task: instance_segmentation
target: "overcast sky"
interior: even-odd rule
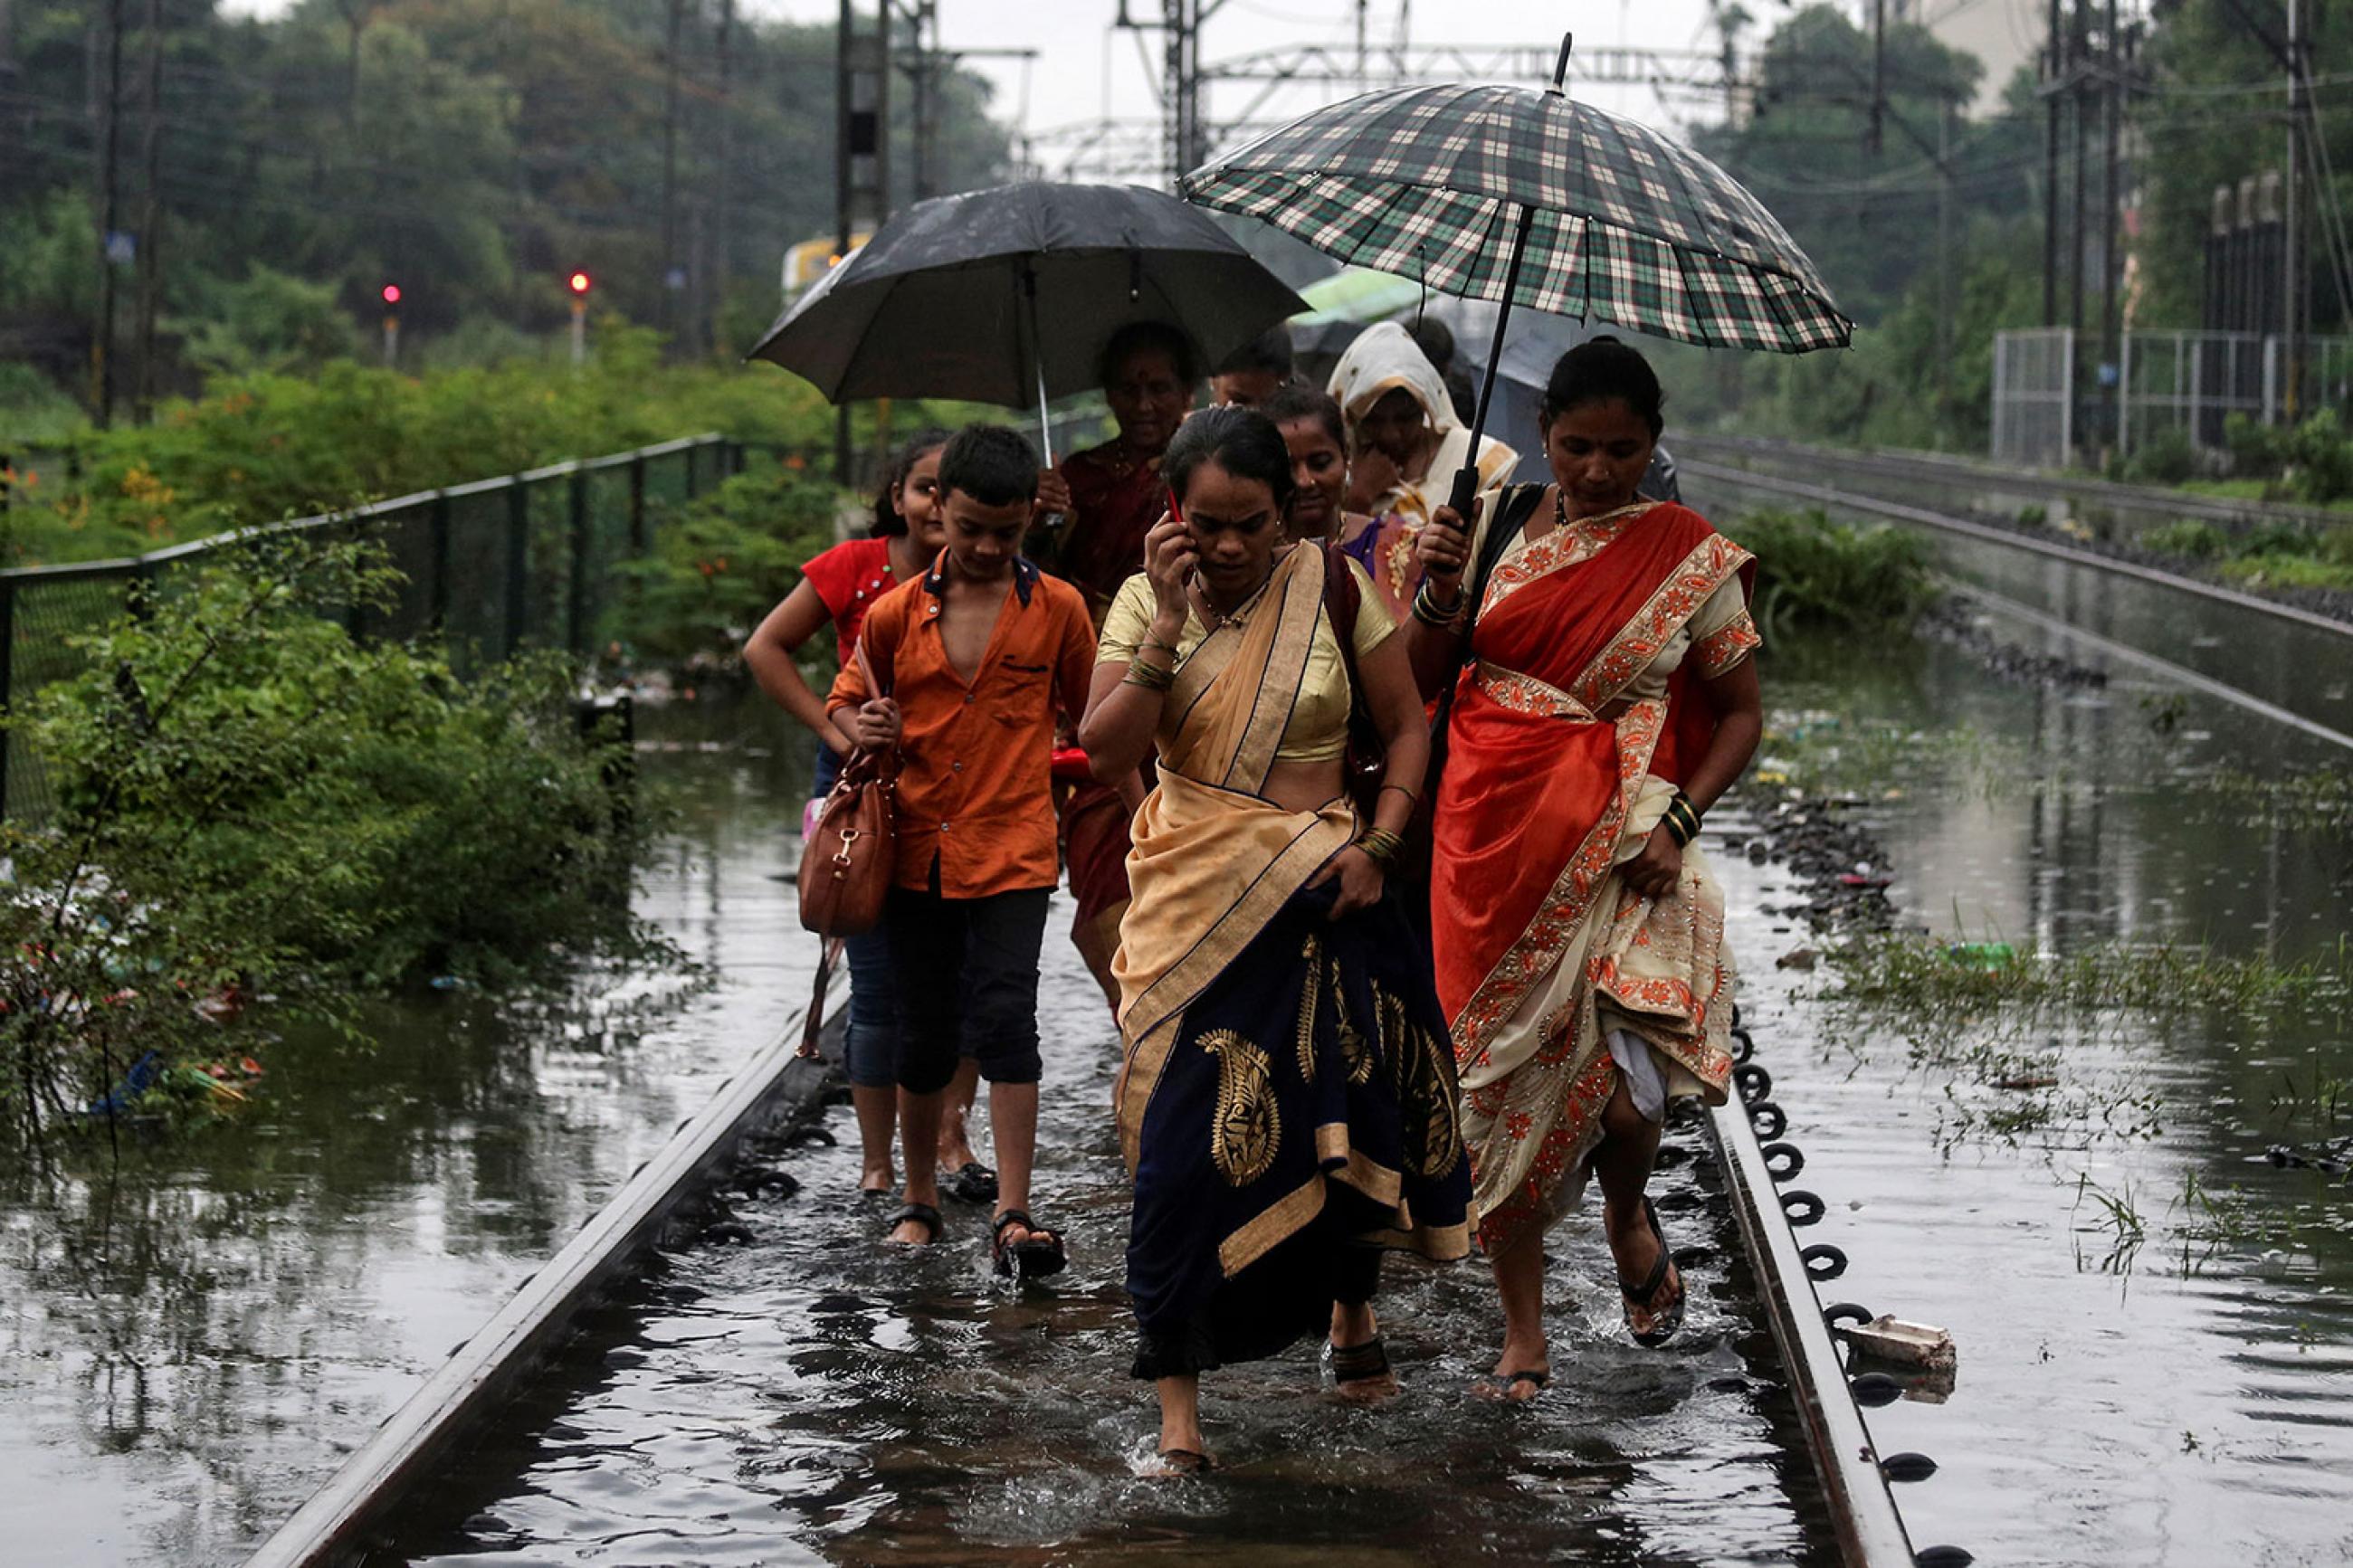
[[[1115,29],[1121,0],[940,0],[941,40],[947,48],[1035,48],[1035,60],[972,58],[966,66],[997,84],[997,111],[1018,131],[1041,136],[1040,157],[1052,167],[1071,142],[1043,135],[1110,115],[1130,121],[1158,118],[1159,32]],[[1556,47],[1562,31],[1574,30],[1580,52],[1620,47],[1680,54],[1717,48],[1706,0],[1369,0],[1363,7],[1367,40],[1376,57],[1403,33],[1411,42]],[[1215,11],[1202,28],[1201,58],[1208,64],[1314,42],[1354,55],[1359,10],[1356,0],[1205,0]],[[1692,94],[1588,81],[1574,85],[1579,97],[1649,122],[1674,126],[1717,115],[1713,101]],[[1354,90],[1353,87],[1287,87],[1257,102],[1262,83],[1229,82],[1211,86],[1207,111],[1213,124],[1251,110],[1257,121],[1279,121]],[[828,24],[839,16],[839,0],[738,0],[740,12],[754,16]],[[223,0],[224,11],[268,16],[284,12],[293,0]],[[1761,43],[1782,8],[1752,4],[1761,19],[1743,38],[1750,49]],[[1163,0],[1127,0],[1127,8],[1139,22],[1158,19]],[[1947,7],[1971,8],[1989,0],[1942,0]],[[872,16],[881,0],[856,0],[863,15]],[[1850,0],[1851,14],[1870,1]]]
[[[941,40],[947,48],[1035,48],[1035,61],[975,58],[968,65],[997,84],[997,110],[1018,128],[1035,134],[1102,118],[1152,119],[1156,116],[1161,34],[1113,29],[1119,0],[940,0]],[[1561,31],[1575,30],[1580,49],[1624,46],[1674,51],[1714,48],[1706,0],[1584,0],[1575,5],[1545,0],[1369,0],[1366,31],[1375,54],[1396,39],[1402,13],[1412,42],[1556,46]],[[1353,58],[1359,8],[1354,0],[1223,0],[1200,32],[1204,63],[1307,43],[1338,47]],[[1587,85],[1577,90],[1592,101],[1652,121],[1687,118],[1700,106],[1687,100],[1661,100],[1647,89]],[[1299,87],[1283,89],[1259,108],[1254,118],[1280,120],[1355,89]],[[744,0],[754,13],[820,22],[839,16],[839,0]],[[1261,89],[1261,83],[1213,83],[1207,112],[1213,122],[1240,115]],[[1157,19],[1161,0],[1129,0],[1127,8],[1137,20]],[[876,0],[859,0],[871,15]]]

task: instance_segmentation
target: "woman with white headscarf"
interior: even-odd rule
[[[1349,486],[1346,509],[1370,520],[1352,530],[1343,547],[1366,567],[1391,604],[1409,603],[1419,574],[1412,558],[1412,538],[1448,499],[1455,473],[1470,460],[1471,432],[1459,421],[1443,379],[1401,323],[1391,321],[1370,326],[1353,342],[1333,372],[1327,389],[1342,411],[1348,437]],[[1478,454],[1479,493],[1483,499],[1500,487],[1518,465],[1518,453],[1498,439],[1482,437]]]

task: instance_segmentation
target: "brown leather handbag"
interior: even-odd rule
[[[895,870],[894,808],[900,760],[895,746],[882,752],[861,748],[853,753],[819,811],[816,826],[806,847],[798,876],[799,912],[803,929],[832,939],[866,934],[880,925]],[[867,676],[868,689],[879,696],[889,695],[888,684],[877,684],[862,642],[856,654]]]

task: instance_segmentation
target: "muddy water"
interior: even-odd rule
[[[1911,1019],[1823,1003],[1824,973],[1776,967],[1776,959],[1820,944],[1797,921],[1768,917],[1746,939],[1748,1008],[1829,1219],[1811,1234],[1844,1246],[1854,1267],[1823,1294],[1951,1329],[1959,1343],[1958,1384],[1943,1404],[1907,1400],[1870,1416],[1883,1450],[1920,1449],[1941,1463],[1936,1478],[1897,1493],[1915,1542],[1956,1542],[1987,1562],[2084,1563],[2345,1563],[2353,1521],[2353,1197],[2341,1181],[2266,1161],[2268,1147],[2353,1134],[2353,1093],[2330,1114],[2315,1095],[2353,1076],[2353,1029],[2344,1000],[2284,1014],[2195,1010]],[[1900,914],[1940,932],[2061,956],[2115,942],[2197,944],[2286,961],[2334,956],[2353,919],[2353,846],[2245,824],[2197,784],[2222,768],[2266,773],[2335,760],[2335,750],[2208,700],[2176,696],[2121,668],[2106,690],[2058,692],[1992,682],[1958,651],[1934,647],[1863,658],[1842,649],[1790,650],[1767,671],[1778,731],[1763,763],[1802,759],[1848,773],[1884,845]],[[1774,907],[1798,900],[1783,872],[1730,857],[1735,900]],[[1996,626],[2036,651],[2070,652],[2028,626]]]
[[[1149,1389],[1126,1376],[1134,1342],[1122,1287],[1126,1187],[1107,1115],[1116,1037],[1063,933],[1069,907],[1058,898],[1043,984],[1047,1078],[1037,1210],[1071,1237],[1074,1268],[1044,1286],[1015,1289],[988,1273],[986,1208],[952,1204],[945,1243],[928,1254],[881,1243],[887,1207],[856,1196],[855,1132],[842,1106],[823,1125],[843,1146],[806,1145],[777,1162],[803,1183],[794,1198],[739,1205],[753,1244],[690,1248],[599,1322],[517,1413],[509,1431],[457,1466],[440,1520],[419,1520],[374,1562],[557,1563],[1105,1562],[1409,1563],[1456,1556],[1602,1563],[1811,1561],[1822,1558],[1811,1478],[1792,1443],[1728,1215],[1706,1192],[1694,1134],[1681,1134],[1659,1198],[1694,1289],[1690,1324],[1667,1353],[1641,1352],[1624,1338],[1605,1252],[1584,1228],[1562,1236],[1552,1272],[1558,1332],[1556,1392],[1533,1409],[1503,1408],[1470,1391],[1493,1359],[1491,1288],[1478,1269],[1393,1262],[1381,1300],[1404,1391],[1378,1409],[1341,1404],[1314,1346],[1207,1379],[1206,1420],[1224,1472],[1198,1485],[1139,1478],[1155,1436]]]
[[[800,744],[762,716],[641,711],[648,777],[679,785],[690,809],[648,875],[639,907],[718,975],[715,987],[686,998],[664,977],[584,978],[572,995],[542,1008],[501,1012],[462,992],[441,992],[372,1012],[373,1052],[294,1037],[264,1049],[265,1090],[239,1122],[144,1144],[61,1144],[50,1179],[18,1166],[0,1174],[0,1562],[55,1568],[121,1563],[226,1563],[239,1561],[666,1138],[806,995],[810,962],[774,876],[785,864],[786,811],[807,771]]]

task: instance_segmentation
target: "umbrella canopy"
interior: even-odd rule
[[[1710,161],[1660,132],[1567,98],[1560,91],[1494,84],[1451,84],[1377,90],[1314,112],[1185,177],[1180,188],[1188,201],[1266,220],[1344,261],[1424,281],[1432,291],[1503,301],[1518,219],[1532,214],[1512,303],[1709,346],[1800,352],[1848,344],[1852,330],[1806,256],[1757,199]]]
[[[1141,320],[1162,321],[1187,334],[1209,365],[1306,306],[1200,210],[1144,187],[1024,183],[921,202],[886,222],[864,248],[834,268],[781,317],[751,352],[808,379],[832,401],[886,396],[937,396],[1014,405],[1095,388],[1101,352],[1118,328]]]

